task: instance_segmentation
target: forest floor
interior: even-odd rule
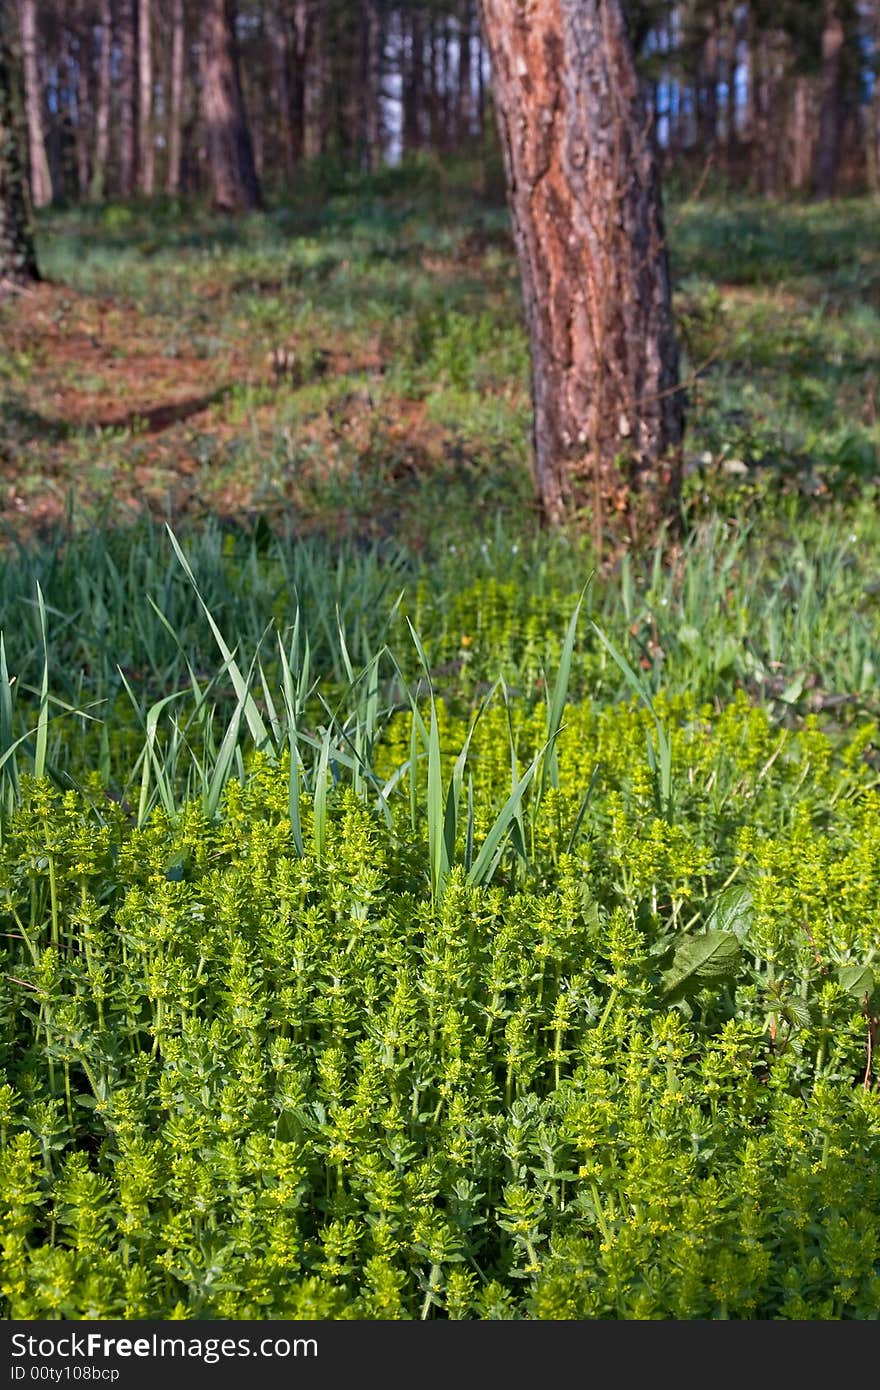
[[[484,195],[469,171],[415,167],[384,179],[303,190],[297,198],[235,223],[194,209],[118,207],[52,213],[41,223],[40,256],[46,281],[0,309],[0,527],[7,536],[47,535],[58,522],[125,521],[145,511],[162,518],[287,519],[302,533],[395,538],[419,550],[435,535],[437,511],[482,525],[490,514],[530,515],[528,359],[514,257],[502,200]],[[716,497],[757,485],[817,495],[869,481],[877,472],[880,299],[880,252],[873,234],[876,209],[868,199],[815,207],[706,196],[670,201],[669,234],[688,395],[688,493]]]

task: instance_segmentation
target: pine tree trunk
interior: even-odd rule
[[[410,17],[408,53],[404,68],[402,97],[403,105],[403,148],[405,153],[417,151],[422,147],[421,126],[421,115],[424,69],[424,38],[420,13],[414,10]]]
[[[719,47],[715,14],[711,13],[707,19],[708,32],[706,34],[701,53],[698,113],[699,133],[704,157],[711,155],[716,145],[718,118]]]
[[[120,56],[119,79],[119,193],[124,198],[130,198],[134,192],[138,150],[137,145],[137,96],[136,65],[137,31],[136,0],[119,0],[118,16]]]
[[[277,116],[277,139],[280,166],[288,177],[292,174],[296,160],[293,121],[293,81],[291,67],[291,28],[285,0],[275,0],[271,14],[270,38],[275,80],[275,93]]]
[[[508,0],[482,0],[484,30],[492,60],[495,100],[531,343],[536,491],[550,521],[590,519],[595,548],[601,554],[607,532],[635,536],[676,513],[683,419],[659,183],[634,60],[619,0],[528,0],[511,11]]]
[[[101,0],[100,17],[100,54],[98,80],[98,91],[95,122],[95,146],[91,190],[91,197],[98,202],[106,193],[110,144],[111,60],[112,28],[111,0]]]
[[[140,147],[139,188],[146,196],[152,196],[155,190],[155,148],[153,132],[153,62],[151,20],[151,0],[138,0],[138,39],[139,105],[138,112]]]
[[[327,41],[326,17],[324,6],[315,6],[304,0],[298,9],[297,26],[298,44],[307,26],[309,39],[308,61],[303,76],[302,109],[303,113],[303,153],[306,161],[320,157],[325,148],[325,72]]]
[[[880,196],[880,0],[874,0],[873,14],[874,18],[874,50],[876,63],[872,107],[869,119],[870,127],[868,136],[872,157],[871,164],[873,192]]]
[[[384,43],[379,0],[364,0],[362,39],[361,111],[360,116],[362,159],[363,166],[368,170],[375,170],[382,162],[381,84]]]
[[[461,0],[459,8],[459,53],[457,107],[457,140],[459,144],[467,142],[473,136],[474,118],[473,66],[472,61],[473,21],[474,17],[472,0]]]
[[[312,40],[314,28],[312,7],[308,0],[296,0],[294,11],[294,32],[293,57],[290,74],[291,82],[289,116],[293,163],[297,163],[303,158],[305,149],[306,101],[309,69],[312,62]]]
[[[17,111],[18,104],[13,91],[13,69],[5,17],[0,12],[0,295],[6,290],[24,285],[39,278],[30,224],[25,167]]]
[[[262,203],[250,132],[246,117],[238,64],[233,0],[202,0],[202,98],[213,203],[218,209],[232,212],[258,208]]]
[[[795,79],[792,103],[789,178],[793,191],[802,192],[809,188],[812,160],[812,117],[811,78],[801,75]]]
[[[30,176],[33,203],[37,207],[47,206],[52,202],[53,190],[45,142],[42,95],[37,56],[36,0],[21,0],[20,18],[29,150]]]
[[[184,0],[172,0],[172,40],[170,82],[170,97],[168,119],[168,162],[166,182],[166,190],[172,196],[177,195],[181,188],[181,169],[183,110],[185,75],[185,23]]]
[[[93,37],[84,0],[80,0],[78,16],[82,22],[75,37],[76,49],[76,58],[71,75],[71,80],[76,92],[76,126],[75,135],[79,200],[86,201],[89,195],[91,175],[91,153],[93,146],[93,95],[90,79],[92,69]]]
[[[840,156],[843,115],[843,62],[844,30],[838,0],[824,0],[823,11],[821,86],[819,125],[813,180],[813,193],[819,200],[834,197]]]

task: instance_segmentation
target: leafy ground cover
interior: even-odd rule
[[[535,528],[527,472],[527,361],[505,217],[470,171],[415,166],[379,179],[331,183],[237,225],[179,208],[56,213],[43,226],[42,260],[53,281],[0,312],[0,457],[7,491],[0,587],[0,1172],[3,1313],[16,1317],[876,1317],[880,1299],[880,1094],[877,1077],[880,809],[876,355],[880,268],[868,201],[809,208],[707,198],[673,205],[669,220],[692,418],[682,537],[599,566],[582,541]]]

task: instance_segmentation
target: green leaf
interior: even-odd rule
[[[873,972],[870,967],[854,962],[839,967],[837,974],[838,982],[847,994],[861,999],[867,996],[869,1001],[875,992],[875,980]]]
[[[738,970],[741,954],[741,943],[735,933],[713,930],[696,936],[683,936],[678,939],[671,964],[661,977],[662,995],[665,1000],[695,992],[712,983],[719,983],[734,978]]]
[[[743,887],[729,887],[716,898],[706,922],[707,930],[716,932],[733,933],[741,943],[748,936],[752,923],[752,896],[750,891]]]

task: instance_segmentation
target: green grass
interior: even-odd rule
[[[819,208],[709,198],[669,210],[690,400],[683,538],[598,568],[586,540],[541,529],[530,502],[526,349],[504,208],[477,189],[477,171],[414,165],[373,180],[321,175],[294,200],[237,223],[176,206],[70,210],[43,222],[42,262],[59,287],[2,322],[14,347],[0,363],[1,453],[11,500],[0,577],[0,1186],[3,1314],[18,1317],[876,1318],[880,1272],[876,1031],[880,904],[876,324],[880,267],[867,200]],[[126,389],[127,420],[98,430],[54,405]],[[156,421],[177,375],[206,400],[190,417]],[[293,368],[267,375],[267,350],[292,349]]]

